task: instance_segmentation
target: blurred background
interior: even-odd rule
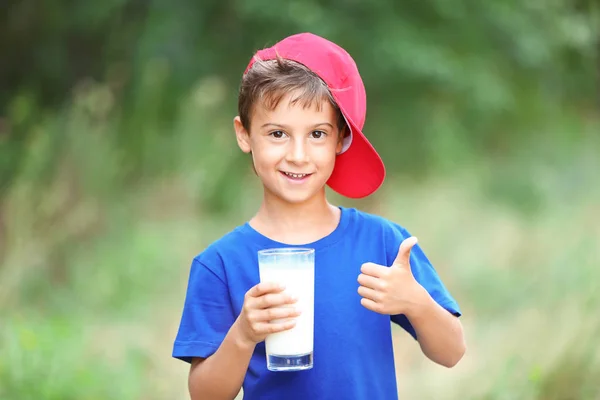
[[[388,176],[382,189],[370,198],[352,201],[330,194],[336,203],[378,213],[408,228],[416,236],[463,310],[469,353],[451,371],[427,361],[409,335],[394,327],[399,393],[404,399],[600,399],[600,4],[599,0],[380,1],[188,1],[143,0],[67,1],[3,0],[0,19],[0,400],[187,399],[187,365],[170,357],[180,317],[191,260],[211,242],[251,217],[259,204],[261,191],[248,159],[236,146],[233,130],[239,80],[253,52],[296,32],[311,31],[340,44],[354,56],[368,91],[368,112],[365,131],[387,164]]]

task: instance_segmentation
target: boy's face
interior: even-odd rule
[[[244,152],[252,154],[255,169],[267,192],[289,203],[303,203],[321,193],[334,168],[336,155],[342,148],[342,142],[336,122],[336,112],[329,102],[323,101],[319,108],[316,103],[307,108],[300,104],[290,104],[293,93],[282,99],[274,110],[269,110],[259,104],[255,107],[250,123],[250,133],[244,129],[239,118],[235,118],[234,125],[239,146]]]

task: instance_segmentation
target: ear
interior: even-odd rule
[[[250,153],[251,151],[250,136],[248,131],[244,127],[239,116],[234,117],[234,128],[238,145],[244,153]]]
[[[336,146],[336,155],[340,154],[343,148],[343,143],[346,136],[348,135],[347,126],[345,126],[339,131],[338,136],[338,140]]]

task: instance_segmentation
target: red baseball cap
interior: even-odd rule
[[[260,50],[254,55],[246,70],[252,66],[255,60],[269,60],[278,57],[294,61],[304,65],[319,76],[327,85],[350,129],[350,136],[345,139],[342,152],[337,156],[333,172],[327,183],[337,193],[350,198],[363,198],[375,192],[383,183],[385,176],[385,167],[380,156],[362,132],[366,116],[366,94],[363,82],[353,59],[344,49],[332,42],[311,33],[301,33],[287,37],[271,47]]]

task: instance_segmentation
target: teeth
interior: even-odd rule
[[[308,174],[294,174],[286,172],[284,172],[286,175],[291,177],[296,178],[296,179],[305,177]]]

